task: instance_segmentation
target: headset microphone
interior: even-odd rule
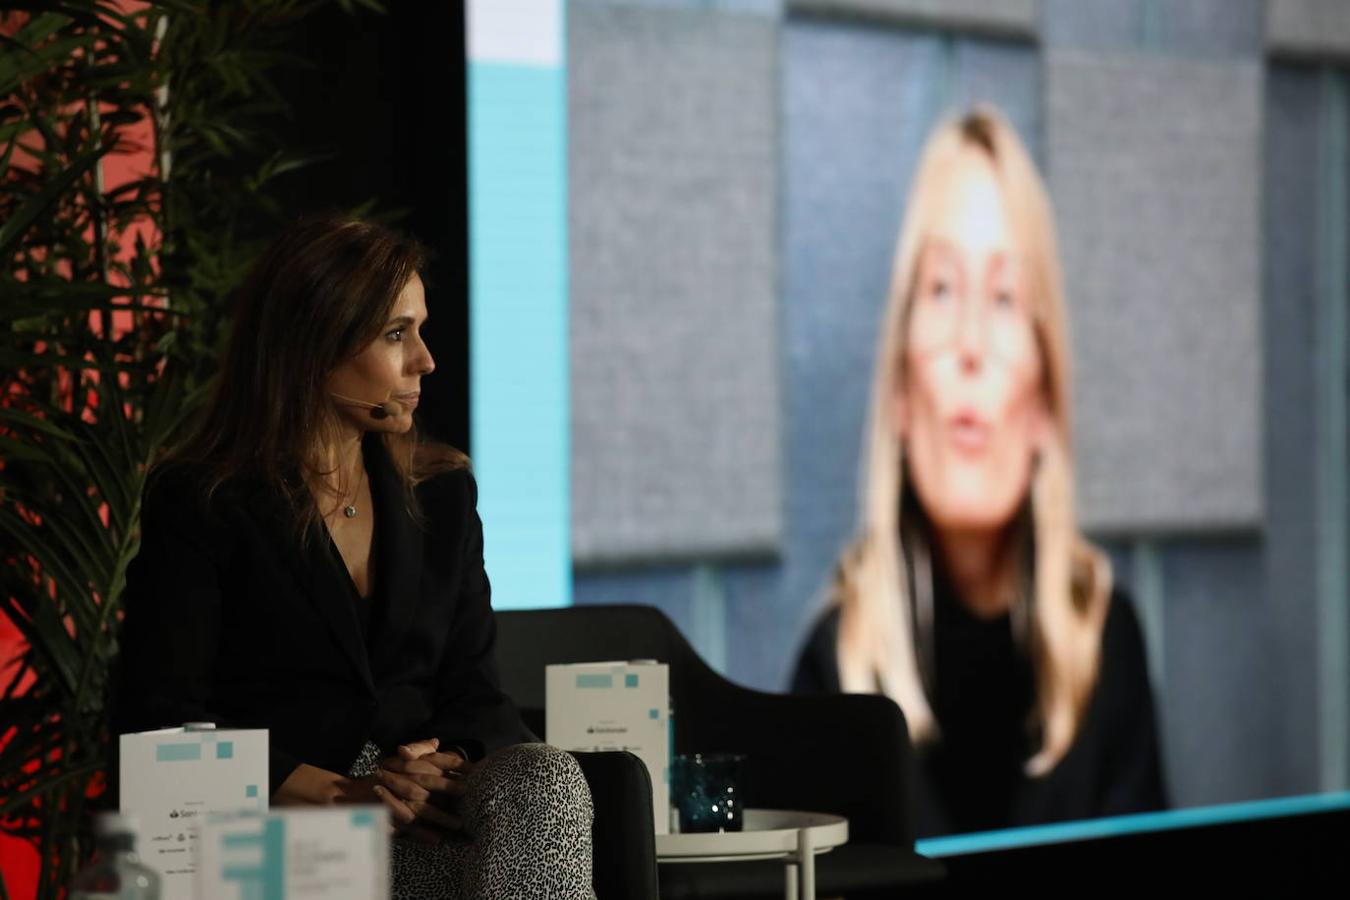
[[[400,404],[392,399],[383,403],[374,403],[344,396],[330,391],[331,396],[351,404],[369,408],[372,419],[383,420],[398,413]]]

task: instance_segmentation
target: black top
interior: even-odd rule
[[[1014,642],[1010,615],[984,621],[967,611],[940,579],[935,585],[934,634],[935,687],[927,692],[941,734],[934,744],[917,750],[914,778],[918,833],[920,837],[1162,809],[1166,804],[1154,711],[1141,634],[1130,602],[1120,591],[1112,594],[1103,633],[1099,680],[1079,732],[1065,757],[1043,778],[1026,777],[1023,766],[1038,747],[1029,724],[1035,693],[1031,662]],[[818,622],[800,656],[792,684],[794,693],[838,693],[840,688],[837,660],[838,607],[829,610]]]
[[[332,542],[326,538],[304,543],[294,534],[284,499],[258,482],[227,483],[206,508],[201,472],[190,466],[167,467],[154,476],[143,501],[141,551],[128,569],[116,725],[119,733],[203,720],[228,726],[269,728],[271,789],[275,790],[301,762],[344,773],[368,739],[390,752],[399,743],[433,737],[468,750],[471,757],[529,737],[512,702],[500,691],[494,656],[496,629],[482,557],[482,529],[476,510],[476,484],[467,470],[446,472],[416,487],[424,522],[415,522],[404,504],[402,481],[378,439],[367,437],[365,447],[376,520],[374,606],[360,598]],[[372,616],[363,629],[358,600]]]
[[[380,578],[381,570],[382,546],[387,540],[384,529],[377,527],[374,531],[370,552],[369,565],[377,576],[369,586],[370,593],[366,597],[362,597],[335,542],[330,535],[325,537],[329,553],[329,562],[334,568],[334,578],[346,585],[362,636],[368,652],[373,651],[376,639],[375,630],[381,621],[379,613],[386,605],[382,599],[381,590],[383,583]],[[376,479],[371,482],[371,502],[374,510],[379,510],[381,505],[378,494],[379,486]],[[372,465],[373,459],[366,459],[367,478]]]

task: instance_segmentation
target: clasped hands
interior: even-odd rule
[[[332,804],[381,802],[389,809],[394,832],[425,843],[438,844],[448,839],[462,839],[463,822],[454,810],[454,802],[465,790],[464,780],[474,765],[456,752],[439,752],[439,739],[430,739],[399,746],[397,755],[384,758],[375,774],[354,779],[309,765],[300,765],[272,795],[273,804]]]
[[[441,843],[447,838],[462,837],[463,821],[453,810],[453,801],[465,792],[464,779],[474,765],[456,752],[439,753],[439,741],[435,738],[399,746],[397,755],[383,759],[377,772],[365,779],[373,792],[389,808],[395,832],[426,843]]]

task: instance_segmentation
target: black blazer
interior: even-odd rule
[[[1035,824],[1166,809],[1167,799],[1155,714],[1141,630],[1128,597],[1118,590],[1112,593],[1103,632],[1099,676],[1079,732],[1065,756],[1044,777],[1017,777],[1008,808],[995,809],[997,798],[969,796],[972,786],[950,772],[951,755],[941,744],[920,749],[912,757],[919,837],[927,837],[967,830]],[[795,693],[840,693],[837,651],[839,609],[834,606],[817,621],[798,660],[791,687]],[[1020,753],[1001,757],[997,748],[964,748],[980,757],[978,764],[987,769],[1000,766],[1019,770],[1026,758]],[[979,812],[980,824],[961,820],[956,810]],[[981,711],[990,711],[984,698],[972,695],[968,701]]]
[[[167,467],[153,477],[143,502],[141,547],[127,574],[120,685],[114,724],[120,733],[194,721],[270,729],[270,787],[274,791],[301,762],[345,774],[368,739],[390,752],[398,743],[434,737],[465,748],[474,759],[502,745],[531,739],[511,701],[500,690],[494,655],[496,631],[482,555],[483,541],[473,477],[464,470],[439,475],[417,486],[424,523],[416,523],[407,511],[400,479],[379,440],[369,435],[364,444],[375,514],[373,613],[367,641],[357,607],[361,600],[327,532],[306,545],[294,533],[283,498],[257,481],[226,484],[205,504],[201,473],[188,466]]]

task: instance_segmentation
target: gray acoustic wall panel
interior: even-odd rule
[[[1041,32],[1047,45],[1059,49],[1098,50],[1142,49],[1192,58],[1258,58],[1262,50],[1265,19],[1265,0],[1043,0]]]
[[[1057,212],[1074,340],[1079,501],[1084,525],[1099,531],[1140,532],[1254,527],[1262,517],[1260,285],[1261,69],[1256,63],[1186,61],[1151,55],[1052,51],[1045,56],[1047,157],[1051,188]]]
[[[769,553],[777,550],[782,519],[775,271],[777,152],[776,24],[770,18],[697,11],[576,5],[569,8],[569,171],[570,175],[573,555],[579,565]]]
[[[1241,58],[1253,60],[1260,58],[1264,43],[1266,0],[1167,0],[1161,3],[1151,0],[1156,11],[1146,18],[1145,42],[1175,54],[1192,58]]]
[[[1086,50],[1118,49],[1138,45],[1142,35],[1143,23],[1140,0],[1042,0],[1041,34],[1046,45],[1054,48]]]
[[[740,13],[752,13],[777,16],[781,14],[785,0],[565,0],[569,6],[589,5],[594,6],[621,6],[659,8],[675,8],[696,9],[705,11],[712,10]]]
[[[869,19],[888,24],[949,29],[975,34],[1020,37],[1035,36],[1038,15],[1038,0],[787,0],[788,9],[793,13]]]
[[[1267,0],[1266,38],[1268,47],[1273,53],[1312,58],[1350,59],[1350,4],[1343,0]]]
[[[1302,67],[1274,66],[1267,72],[1265,146],[1265,247],[1264,295],[1267,525],[1263,543],[1265,559],[1264,601],[1268,608],[1266,642],[1261,652],[1277,660],[1272,683],[1258,687],[1279,697],[1275,719],[1269,724],[1261,746],[1278,755],[1280,775],[1267,788],[1273,795],[1318,791],[1318,681],[1317,677],[1318,567],[1317,511],[1318,501],[1316,396],[1318,243],[1317,232],[1320,189],[1318,178],[1319,128],[1322,118],[1320,72]]]
[[[1247,537],[1188,539],[1169,542],[1163,552],[1167,683],[1158,718],[1166,753],[1167,777],[1173,805],[1183,807],[1273,796],[1280,781],[1279,711],[1286,698],[1279,692],[1281,669],[1270,642],[1271,610],[1262,591],[1251,589],[1262,584],[1262,562],[1258,538]]]

